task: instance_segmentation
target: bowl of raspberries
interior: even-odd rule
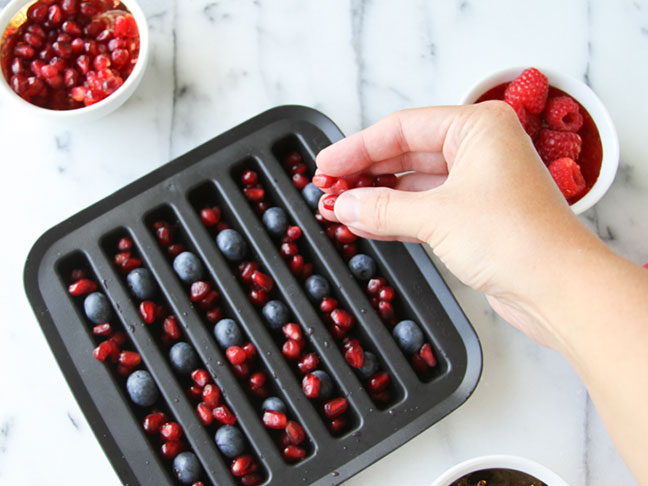
[[[619,141],[612,119],[598,96],[584,83],[567,75],[547,69],[516,67],[491,74],[474,85],[461,100],[464,105],[490,100],[502,100],[511,106],[558,187],[574,212],[580,214],[598,202],[613,182],[619,164]]]

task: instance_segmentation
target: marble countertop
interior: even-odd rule
[[[409,2],[369,1],[140,0],[150,25],[152,52],[145,78],[133,97],[112,115],[84,126],[54,126],[28,117],[0,99],[0,144],[5,175],[0,197],[3,214],[0,346],[0,484],[75,484],[114,485],[119,483],[64,380],[28,304],[22,286],[22,271],[27,252],[40,234],[58,222],[210,138],[260,112],[280,104],[310,105],[331,117],[345,133],[352,133],[403,107],[456,103],[472,82],[494,70],[511,65],[545,66],[587,81],[607,106],[619,132],[622,156],[617,179],[603,200],[581,218],[617,252],[638,263],[648,262],[648,147],[644,141],[648,117],[645,101],[648,70],[648,0],[594,0],[527,2],[496,0],[490,2],[443,0]],[[446,272],[448,282],[481,339],[484,355],[483,376],[473,396],[455,412],[402,447],[346,482],[350,485],[427,485],[444,470],[469,457],[497,453],[519,454],[545,464],[575,486],[635,483],[614,447],[579,377],[559,354],[540,347],[494,315],[483,296],[462,286]]]

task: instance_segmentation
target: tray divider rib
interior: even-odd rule
[[[184,436],[191,445],[194,452],[205,467],[205,473],[214,484],[228,484],[235,486],[228,468],[223,461],[213,440],[207,433],[171,369],[168,359],[161,351],[142,321],[137,310],[133,304],[111,262],[107,260],[98,244],[88,249],[88,254],[98,278],[106,283],[107,296],[112,303],[115,311],[125,324],[125,331],[137,349],[168,405],[185,432]],[[114,303],[121,302],[119,306]]]

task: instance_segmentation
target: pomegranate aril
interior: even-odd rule
[[[161,412],[153,412],[145,417],[143,421],[143,428],[147,434],[155,434],[159,433],[161,425],[167,422],[167,418],[165,414]]]
[[[246,354],[246,361],[252,361],[256,358],[257,354],[257,351],[255,346],[251,343],[246,343],[242,347]]]
[[[266,201],[261,201],[256,203],[255,202],[254,209],[257,215],[261,216],[271,207],[269,203]]]
[[[297,341],[301,341],[303,338],[302,330],[300,326],[294,323],[287,323],[282,327],[282,331],[285,337]]]
[[[393,288],[389,286],[384,286],[386,287],[382,287],[378,293],[378,298],[383,301],[390,302],[392,302],[395,296],[395,292]]]
[[[376,177],[375,181],[375,185],[381,187],[393,188],[396,186],[398,179],[396,175],[392,174],[384,174]]]
[[[332,325],[330,329],[331,333],[336,340],[339,341],[343,340],[346,336],[348,334],[348,330],[341,327],[337,325]]]
[[[387,285],[387,281],[381,277],[376,277],[378,278],[373,278],[368,281],[367,286],[367,291],[370,295],[374,296],[378,295],[381,289]]]
[[[346,428],[347,424],[347,420],[345,416],[341,416],[337,417],[330,421],[329,426],[332,432],[336,433],[340,432]]]
[[[253,187],[255,188],[250,187],[244,189],[244,194],[246,198],[250,201],[255,202],[259,202],[263,200],[265,196],[265,192],[263,188]]]
[[[206,311],[212,308],[216,305],[219,300],[220,296],[219,292],[215,290],[210,290],[204,298],[197,302],[200,309]]]
[[[139,313],[143,321],[147,324],[151,324],[156,321],[157,317],[157,305],[152,301],[141,301],[139,308]]]
[[[184,252],[186,248],[183,244],[176,243],[168,246],[167,251],[168,254],[173,258],[174,258],[180,254],[180,253]]]
[[[172,441],[176,441],[180,439],[183,433],[181,426],[175,422],[165,422],[160,428],[160,434],[165,440]]]
[[[51,87],[54,89],[60,89],[64,87],[64,79],[62,75],[58,74],[52,77],[46,78],[45,77],[45,82]]]
[[[133,368],[137,366],[141,363],[141,357],[139,353],[131,351],[123,351],[119,354],[118,363],[127,368]]]
[[[391,303],[386,301],[380,300],[378,303],[378,312],[382,320],[387,321],[394,319],[395,313],[393,307]]]
[[[348,402],[346,398],[341,397],[330,400],[324,404],[323,408],[325,416],[329,419],[333,419],[343,414],[347,410],[348,406]]]
[[[221,211],[219,207],[213,207],[211,208],[205,208],[201,210],[200,215],[201,220],[204,225],[208,227],[214,226],[218,224],[220,220],[221,216]]]
[[[97,290],[97,286],[95,282],[87,278],[83,278],[75,282],[68,287],[68,291],[71,295],[76,296],[80,296],[88,294],[93,292]]]
[[[305,395],[309,398],[315,398],[319,397],[321,384],[320,379],[315,375],[310,373],[303,377],[302,384],[302,389]]]
[[[295,225],[291,225],[293,226],[289,226],[286,230],[286,236],[290,241],[294,241],[298,240],[301,236],[302,235],[302,231],[300,227]]]
[[[335,239],[342,243],[351,243],[357,240],[357,235],[353,234],[346,225],[341,225],[336,228],[335,233]]]
[[[113,32],[109,29],[104,29],[98,34],[97,35],[95,39],[100,43],[105,43],[111,39],[113,38]]]
[[[294,255],[291,260],[289,265],[292,273],[297,276],[300,276],[303,271],[304,264],[304,260],[303,256],[299,255]]]
[[[126,336],[123,331],[117,331],[111,336],[110,341],[112,341],[120,347],[124,345],[126,341]]]
[[[232,366],[233,371],[236,376],[241,379],[244,379],[248,377],[250,372],[247,363],[243,363],[241,364]]]
[[[435,367],[437,364],[437,360],[433,351],[432,347],[430,343],[424,343],[419,351],[419,355],[424,362],[431,368]]]
[[[332,211],[334,210],[335,202],[337,198],[337,195],[334,195],[330,194],[325,196],[324,196],[322,200],[322,206],[326,209]]]
[[[341,251],[342,251],[342,255],[345,261],[349,260],[358,253],[358,249],[356,244],[357,243],[353,242],[352,243],[348,243],[343,245]]]
[[[247,357],[246,353],[241,347],[237,346],[229,346],[226,351],[226,355],[228,359],[232,365],[239,365],[245,362]]]
[[[345,330],[348,330],[352,328],[354,324],[354,319],[352,315],[344,309],[336,308],[331,313],[331,318],[335,325],[340,327]]]
[[[200,400],[202,396],[202,388],[196,385],[192,385],[188,388],[187,393],[190,398],[197,399],[195,400]]]
[[[192,381],[198,386],[202,388],[208,384],[212,382],[211,377],[208,372],[204,369],[199,368],[192,371],[191,376]]]
[[[294,445],[298,445],[305,440],[305,432],[302,426],[297,422],[292,420],[287,422],[287,424],[285,428],[285,432],[287,436],[289,441]]]
[[[32,33],[26,32],[23,37],[24,40],[27,44],[35,49],[39,49],[43,45],[44,41],[45,40],[41,37]],[[34,54],[35,56],[35,51]]]
[[[330,187],[331,194],[338,195],[343,192],[349,189],[349,184],[347,180],[340,178]]]
[[[375,186],[375,181],[376,183],[375,177],[372,176],[367,174],[363,174],[358,177],[358,179],[355,184],[355,187],[359,188],[364,187],[371,187]]]
[[[102,323],[104,324],[99,324],[93,327],[93,334],[97,336],[104,337],[110,337],[112,333],[112,328],[111,324],[107,323]]]
[[[292,461],[296,461],[302,459],[306,456],[306,451],[304,448],[294,445],[289,445],[284,449],[283,453],[283,457],[287,460]]]
[[[264,412],[262,420],[264,424],[267,428],[276,429],[284,429],[287,424],[287,418],[285,414],[278,411],[274,411],[268,410]]]
[[[285,165],[286,163],[288,167],[291,167],[298,164],[302,162],[303,160],[302,156],[297,152],[290,152],[286,157],[284,161]]]
[[[205,403],[212,409],[216,408],[219,404],[221,393],[220,388],[216,385],[212,383],[207,383],[204,387],[202,391],[202,398]]]
[[[416,371],[420,373],[424,373],[428,371],[430,369],[429,368],[425,360],[418,354],[413,354],[410,359],[412,366],[415,370]]]
[[[106,340],[101,343],[94,349],[93,354],[94,358],[103,363],[108,357],[113,357],[117,354],[118,357],[119,350],[117,345],[114,341]]]
[[[287,360],[292,361],[298,359],[301,353],[302,349],[300,342],[292,339],[287,339],[284,343],[282,347],[282,353]]]
[[[258,176],[256,172],[251,170],[247,170],[245,171],[244,171],[241,177],[241,182],[246,186],[250,187],[255,186],[258,182]]]
[[[251,273],[251,279],[255,286],[260,290],[265,292],[269,292],[272,290],[274,283],[272,278],[268,275],[257,270]]]
[[[368,385],[370,392],[380,392],[386,389],[390,382],[390,377],[388,373],[383,371],[375,373],[369,380]]]
[[[123,82],[123,78],[116,76],[105,80],[102,84],[102,89],[104,93],[108,95],[112,93],[122,86]]]
[[[77,13],[78,8],[78,4],[77,0],[62,0],[61,4],[61,8],[63,12],[67,15],[73,15]]]
[[[261,484],[262,482],[262,477],[260,474],[256,473],[251,473],[244,475],[240,480],[241,484],[244,486],[257,486]],[[196,486],[195,484],[191,486]]]
[[[199,418],[204,425],[207,426],[211,425],[214,419],[212,412],[208,405],[204,402],[200,402],[196,407],[196,410],[198,414]]]
[[[173,233],[171,227],[166,223],[162,222],[156,225],[156,237],[161,246],[166,247],[170,246],[173,242]]]
[[[176,317],[172,315],[166,317],[163,322],[163,330],[164,334],[168,336],[174,340],[181,338],[181,333],[180,326]]]
[[[385,403],[390,401],[391,397],[391,396],[388,390],[384,390],[380,392],[371,392],[370,395],[373,401],[377,402],[381,402]]]
[[[34,57],[36,53],[35,49],[30,45],[23,43],[19,43],[14,48],[14,55],[20,58],[25,59],[30,59]]]
[[[76,60],[76,64],[80,71],[84,74],[88,73],[90,69],[91,61],[89,56],[84,54],[79,56]]]
[[[66,33],[72,36],[77,37],[81,36],[83,32],[80,26],[76,22],[69,20],[68,20],[64,22],[62,26],[62,30]]]
[[[69,68],[64,71],[64,85],[69,88],[71,88],[79,84],[80,77],[79,73],[75,70],[71,68]]]
[[[345,352],[345,359],[350,366],[357,369],[362,367],[364,364],[364,350],[358,343],[357,345],[353,345],[347,348]]]
[[[264,292],[259,290],[254,289],[249,292],[249,297],[251,301],[255,306],[260,307],[264,305],[268,302],[269,298],[268,294]]]
[[[175,458],[178,454],[184,450],[184,444],[180,441],[167,441],[162,444],[161,449],[161,454],[164,459],[170,460]]]
[[[281,255],[284,259],[292,257],[298,254],[299,249],[298,248],[296,244],[291,242],[286,242],[281,244],[280,249],[280,253]]]
[[[211,283],[204,281],[196,281],[191,284],[190,291],[190,300],[193,302],[197,302],[205,298],[211,290]]]
[[[120,266],[122,273],[127,274],[131,271],[141,266],[141,260],[140,260],[136,258],[128,258],[127,260],[123,262]]]
[[[231,465],[230,469],[233,476],[238,477],[244,476],[252,472],[255,466],[253,457],[249,454],[245,454],[238,457],[234,459]]]
[[[91,17],[95,16],[98,12],[99,10],[97,6],[93,3],[89,2],[82,2],[80,5],[80,12],[83,16],[87,17]]]
[[[126,14],[116,18],[114,24],[114,32],[115,36],[120,37],[137,37],[138,31],[136,23],[134,18],[130,14]]]
[[[257,372],[253,374],[252,374],[249,379],[249,384],[252,389],[257,389],[263,387],[263,386],[266,382],[267,378],[264,372]]]
[[[117,249],[121,252],[122,251],[126,251],[131,250],[133,246],[133,242],[132,238],[128,237],[123,237],[118,241],[117,245]]]
[[[297,173],[292,176],[292,181],[295,188],[300,191],[309,183],[309,179],[304,175],[299,173]]]
[[[218,323],[216,322],[220,321],[223,317],[223,312],[221,308],[219,307],[213,307],[206,312],[206,320],[212,324]]]
[[[237,419],[225,405],[221,405],[215,408],[214,408],[212,412],[215,419],[220,422],[226,425],[234,425]]]
[[[55,26],[60,24],[63,18],[63,13],[59,5],[51,5],[48,10],[47,20],[51,26]]]
[[[27,15],[28,19],[37,24],[43,23],[47,17],[48,11],[48,7],[42,3],[38,2],[29,7],[27,11]]]
[[[319,364],[319,359],[315,353],[308,353],[302,357],[297,366],[299,370],[302,374],[306,374],[316,370]]]

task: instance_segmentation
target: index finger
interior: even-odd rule
[[[390,115],[373,125],[326,148],[319,153],[316,160],[319,171],[335,177],[364,172],[373,164],[387,160],[401,161],[410,159],[398,157],[403,154],[421,152],[442,153],[451,126],[459,114],[465,111],[465,107],[447,107],[432,107],[403,110]],[[399,166],[396,170],[386,172],[397,172],[413,169]],[[445,163],[442,157],[437,157],[438,163]]]

